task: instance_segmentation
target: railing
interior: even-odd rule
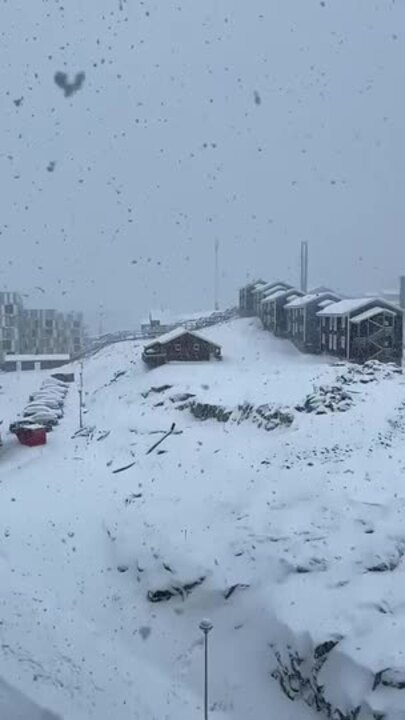
[[[95,339],[82,351],[72,356],[71,360],[76,361],[92,355],[107,346],[121,342],[150,340],[174,329],[177,327],[182,326],[191,331],[198,330],[225,322],[239,315],[237,308],[231,308],[222,312],[214,312],[208,316],[186,321],[163,326],[156,326],[147,330],[123,331],[115,333],[111,333]]]

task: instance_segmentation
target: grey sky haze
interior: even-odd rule
[[[94,327],[102,304],[108,330],[135,326],[151,307],[193,311],[213,307],[213,248],[216,237],[221,243],[221,305],[235,303],[237,288],[251,276],[280,277],[298,283],[300,242],[306,239],[310,245],[310,281],[354,294],[394,285],[405,268],[404,136],[405,2],[392,0],[159,0],[41,0],[5,0],[0,7],[1,118],[0,123],[1,240],[0,287],[25,292],[29,306],[82,309]],[[66,72],[71,80],[80,71],[87,75],[81,90],[67,98],[54,81],[55,72]]]

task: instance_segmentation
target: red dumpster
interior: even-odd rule
[[[39,426],[37,427],[19,427],[16,433],[18,439],[20,443],[26,446],[33,447],[43,445],[47,443],[47,438],[46,431],[44,427]]]

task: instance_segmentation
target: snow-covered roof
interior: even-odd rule
[[[272,287],[273,283],[269,283],[262,285],[255,285],[252,291],[252,295],[255,295],[261,292],[265,292],[268,288]]]
[[[369,309],[352,318],[351,317],[351,322],[357,324],[374,316],[383,312],[385,312],[391,315],[395,315],[396,313],[394,311],[387,308],[377,306]]]
[[[44,426],[38,423],[32,423],[28,422],[28,418],[27,420],[23,422],[19,422],[19,427],[23,429],[34,430],[39,430],[44,428]]]
[[[256,294],[260,292],[268,293],[267,292],[267,291],[274,290],[281,288],[287,289],[289,287],[288,284],[282,281],[275,281],[273,282],[267,283],[259,287],[256,287],[252,292],[252,294]]]
[[[326,308],[318,312],[318,316],[342,315],[346,315],[374,302],[377,303],[382,301],[378,298],[370,298],[364,297],[362,298],[352,298],[339,301],[330,305]],[[387,303],[394,312],[398,312],[398,308],[395,305]]]
[[[334,304],[335,300],[327,299],[325,299],[319,303],[319,307],[321,308],[325,308],[332,304]]]
[[[275,286],[271,291],[267,291],[265,295],[261,301],[261,305],[273,299],[274,295],[276,295],[281,292],[285,292],[287,290],[281,286]]]
[[[262,280],[258,280],[253,283],[254,288],[257,289],[264,286],[268,285],[267,281]]]
[[[321,293],[310,293],[301,297],[298,297],[289,302],[286,306],[287,309],[294,308],[303,307],[308,304],[312,302],[317,300],[321,300],[326,295],[331,293],[319,292]],[[336,302],[337,296],[335,296],[335,299],[325,298],[328,303]]]
[[[302,295],[300,291],[296,290],[293,288],[283,289],[278,290],[267,297],[266,300],[271,302],[277,299],[291,295],[291,298],[295,298],[302,297]]]
[[[5,354],[5,362],[22,362],[29,361],[27,362],[56,361],[70,361],[70,354]]]
[[[145,349],[155,346],[157,344],[165,344],[183,336],[185,334],[189,334],[198,339],[209,344],[218,347],[220,346],[217,343],[213,342],[199,333],[194,331],[188,330],[184,326],[180,326],[162,335],[157,337],[152,341],[145,345]]]

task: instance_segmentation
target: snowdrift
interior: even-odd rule
[[[6,436],[0,469],[0,590],[1,626],[0,673],[9,684],[65,720],[201,717],[203,650],[199,621],[208,615],[215,625],[210,638],[210,707],[214,717],[265,719],[273,712],[280,720],[310,720],[318,710],[333,720],[404,719],[405,682],[402,652],[405,627],[402,581],[405,549],[403,475],[404,470],[405,400],[403,376],[393,368],[374,365],[361,369],[299,354],[294,348],[262,331],[254,321],[237,320],[205,331],[225,351],[223,363],[170,364],[149,372],[140,361],[141,346],[130,341],[105,348],[85,362],[86,428],[78,433],[78,393],[74,386],[68,394],[63,422],[49,437],[47,448],[25,449]],[[4,377],[3,406],[14,419],[30,391],[39,385],[41,373],[28,373],[24,378]],[[220,408],[232,411],[228,419],[200,409]]]

